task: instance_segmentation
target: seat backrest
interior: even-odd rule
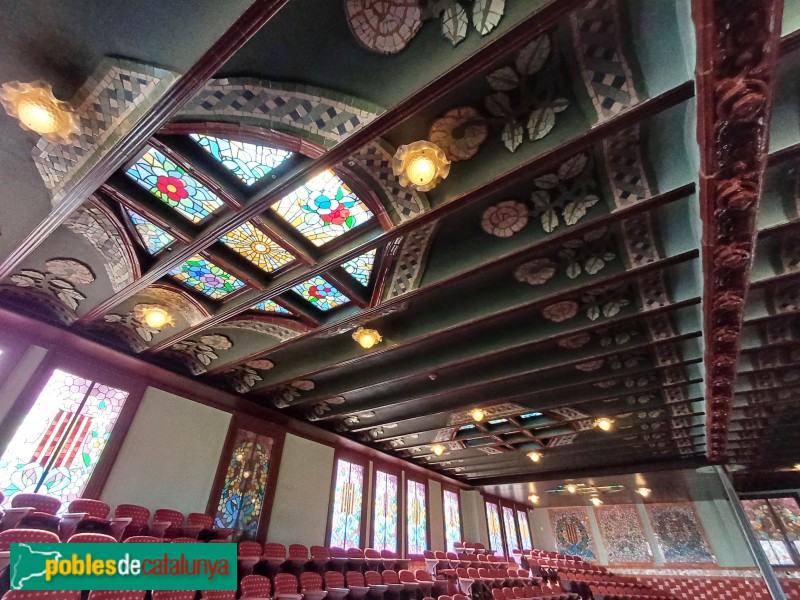
[[[382,585],[383,583],[381,575],[378,571],[370,570],[365,572],[364,576],[366,585],[370,586],[375,585]]]
[[[59,499],[41,494],[29,493],[21,493],[13,497],[11,503],[12,507],[17,508],[33,508],[36,512],[40,512],[55,515],[61,507],[61,502]]]
[[[239,556],[248,557],[261,557],[263,553],[263,549],[260,543],[255,541],[242,541],[238,543],[238,548],[237,552]]]
[[[344,576],[341,572],[335,571],[326,571],[324,575],[324,582],[326,588],[345,588],[345,581]]]
[[[117,543],[117,539],[112,536],[98,533],[78,533],[73,535],[68,539],[68,543]]]
[[[12,529],[0,532],[0,551],[10,551],[10,544],[15,542],[36,543],[58,543],[60,540],[57,534],[47,531],[35,529]]]
[[[243,577],[240,583],[240,589],[242,593],[242,598],[246,598],[250,597],[257,598],[268,598],[271,593],[271,582],[268,577],[261,575],[248,575]]]
[[[283,544],[275,543],[268,543],[264,545],[264,549],[263,556],[266,558],[286,558],[286,548]]]
[[[325,560],[330,558],[330,553],[328,549],[324,546],[312,545],[310,549],[311,558],[317,560]]]
[[[340,558],[347,558],[347,552],[341,547],[334,546],[329,548],[329,552],[331,557]]]
[[[2,597],[2,600],[81,600],[81,591],[19,591],[14,590],[6,592]]]
[[[522,587],[514,587],[513,589],[515,598],[520,599],[520,598],[524,598],[524,591]]]
[[[307,546],[300,544],[291,544],[288,549],[288,554],[290,559],[295,559],[300,560],[309,558],[309,550]]]
[[[417,581],[433,581],[432,575],[427,571],[423,569],[418,569],[414,571],[414,576]]]
[[[287,573],[278,573],[274,578],[275,594],[298,594],[298,583],[297,579],[293,574]]]
[[[151,514],[149,509],[141,506],[130,504],[119,504],[114,511],[115,517],[124,518],[132,518],[131,525],[138,526],[145,525],[149,520]]]
[[[378,550],[371,548],[367,548],[364,552],[366,558],[369,559],[379,559],[381,558],[381,554]]]
[[[110,506],[106,503],[98,500],[78,498],[70,502],[68,506],[68,512],[73,513],[85,513],[90,516],[102,519],[106,519],[110,513]]]
[[[513,589],[509,587],[504,587],[500,589],[502,589],[506,600],[515,600],[515,595]]]
[[[236,591],[232,590],[206,590],[201,592],[201,600],[236,600]]]
[[[502,589],[497,588],[493,588],[495,589],[492,589],[492,596],[493,600],[505,600],[505,597],[503,592]]]
[[[322,590],[322,577],[316,572],[307,571],[302,573],[300,576],[300,584],[301,592],[305,593],[306,590]]]
[[[179,536],[165,541],[172,543],[201,543],[201,541],[195,538],[187,537],[181,537]]]
[[[194,600],[197,591],[191,590],[193,591],[152,591],[152,600]]]
[[[436,555],[434,551],[430,550],[425,550],[423,553],[424,558],[427,559],[435,559]]]
[[[478,557],[478,561],[481,562],[490,562],[490,561],[489,557],[485,554],[479,554]]]
[[[467,568],[459,567],[456,570],[456,574],[458,578],[470,578],[470,576]]]
[[[88,600],[144,600],[146,596],[146,591],[102,591],[97,590],[93,591],[89,591]]]
[[[357,547],[352,547],[347,550],[347,556],[350,558],[363,559],[365,556],[363,550]]]
[[[478,575],[479,577],[484,578],[488,578],[493,576],[490,573],[489,569],[485,568],[481,568],[477,569]]]
[[[187,517],[187,525],[191,527],[195,527],[199,526],[205,529],[212,529],[214,520],[212,516],[202,513],[193,512],[195,513],[190,513]]]
[[[467,596],[460,594],[454,594],[453,596],[453,600],[468,600]]]
[[[365,581],[364,577],[360,572],[356,571],[347,571],[346,576],[347,587],[365,587]]]
[[[400,580],[397,572],[392,570],[387,570],[382,571],[382,577],[385,584],[399,584]]]
[[[157,509],[153,515],[153,522],[169,522],[172,527],[182,527],[184,520],[184,515],[179,511],[171,509]]]
[[[409,570],[400,570],[398,575],[400,582],[404,583],[408,582],[412,582],[416,581],[413,573]]]
[[[125,539],[123,543],[163,543],[165,540],[162,538],[158,538],[151,536],[132,536]]]
[[[384,549],[380,551],[381,557],[384,559],[394,559],[396,558],[396,554],[388,549]]]
[[[446,553],[446,558],[449,560],[453,561],[458,560],[458,555],[454,552],[450,551]]]
[[[474,579],[481,577],[479,570],[473,567],[468,567],[467,570],[468,577]]]
[[[452,600],[452,597],[447,595],[440,595],[437,600]]]

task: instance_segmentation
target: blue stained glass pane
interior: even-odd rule
[[[443,493],[443,503],[445,526],[446,547],[448,551],[455,551],[455,542],[461,541],[461,532],[460,517],[459,498],[457,493],[446,490]]]
[[[500,424],[507,423],[507,419],[503,418],[499,418],[501,419],[495,419],[488,422],[491,425],[495,425]]]
[[[342,293],[320,276],[315,277],[292,289],[299,294],[306,300],[311,303],[320,310],[327,311],[349,302],[349,298]]]
[[[407,554],[422,554],[427,548],[427,520],[426,491],[424,483],[408,480],[407,483],[407,516],[408,522],[407,539]]]
[[[376,471],[376,479],[373,524],[373,549],[397,552],[398,512],[398,477],[381,471]]]
[[[292,156],[291,152],[264,145],[256,144],[201,134],[190,134],[191,138],[223,165],[246,184],[251,185],[265,176]]]
[[[223,202],[218,196],[159,151],[150,147],[147,152],[127,170],[127,174],[142,187],[194,223],[199,223],[222,206]]]
[[[291,314],[290,311],[281,306],[275,302],[271,300],[265,300],[255,305],[252,309],[266,312],[270,312],[286,314]]]
[[[460,431],[476,429],[476,425],[472,424],[466,424],[468,425],[464,425],[459,428]]]
[[[486,510],[489,536],[490,548],[493,553],[502,554],[504,553],[501,530],[499,511],[497,504],[486,502]]]
[[[244,282],[223,270],[199,255],[195,255],[187,261],[169,272],[176,279],[185,285],[198,291],[214,299],[220,299],[245,286]]]
[[[362,502],[364,471],[362,466],[340,459],[337,464],[337,474],[334,492],[334,498],[329,546],[347,549],[353,547],[359,547],[362,512]]]
[[[169,233],[139,214],[131,210],[126,208],[127,214],[135,228],[140,239],[147,250],[152,255],[154,255],[174,242],[175,238]]]
[[[514,510],[508,507],[503,507],[503,519],[505,527],[506,541],[509,554],[513,549],[519,549],[519,544],[517,540],[517,531]]]
[[[369,285],[370,278],[374,264],[376,254],[376,250],[374,249],[343,264],[342,268],[355,278],[365,287]]]
[[[519,417],[524,419],[538,417],[542,416],[542,412],[530,412],[528,413],[523,414]]]

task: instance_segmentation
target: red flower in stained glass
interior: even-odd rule
[[[330,286],[324,285],[314,285],[309,288],[308,292],[310,296],[321,299],[331,294],[331,290]]]
[[[187,198],[189,194],[186,188],[186,184],[182,179],[171,176],[162,176],[158,178],[156,185],[159,192],[167,196],[170,200],[177,201]]]
[[[350,215],[349,209],[339,204],[336,208],[332,209],[329,213],[321,214],[321,218],[324,222],[336,225],[340,225],[344,223]]]

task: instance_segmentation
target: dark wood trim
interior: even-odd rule
[[[780,40],[780,47],[779,49],[781,57],[800,48],[800,28],[784,36]]]
[[[148,139],[203,87],[210,78],[286,4],[289,0],[255,0],[252,4],[212,46],[199,58],[133,126],[128,133],[122,136],[109,152],[102,156],[80,181],[70,189],[42,222],[37,225],[0,265],[0,279],[5,278],[46,239],[104,182],[146,143]]]
[[[215,516],[218,509],[220,497],[223,489],[228,467],[234,450],[236,436],[240,428],[236,425],[234,417],[232,417],[229,422],[228,429],[216,470],[212,485],[210,490],[205,512],[209,515]]]

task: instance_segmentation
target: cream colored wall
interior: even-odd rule
[[[431,550],[446,550],[445,545],[443,503],[442,486],[438,481],[432,480],[428,480],[428,498],[429,496],[428,517],[430,520],[430,538],[429,542]]]
[[[326,534],[332,478],[334,466],[334,449],[330,447],[287,433],[283,450],[275,497],[271,515],[267,537],[268,541],[286,544],[299,543],[307,545],[327,545]]]
[[[28,347],[25,352],[17,363],[13,365],[13,369],[6,380],[0,388],[0,420],[4,419],[22,391],[47,353],[46,349],[33,345]]]
[[[463,537],[465,542],[477,542],[482,543],[485,547],[489,547],[488,526],[483,498],[479,491],[475,490],[460,490],[460,499]]]
[[[205,512],[207,503],[226,437],[231,417],[229,413],[153,388],[147,388],[101,495],[102,500],[114,506],[121,503],[135,503],[151,509],[170,508],[184,512]]]

